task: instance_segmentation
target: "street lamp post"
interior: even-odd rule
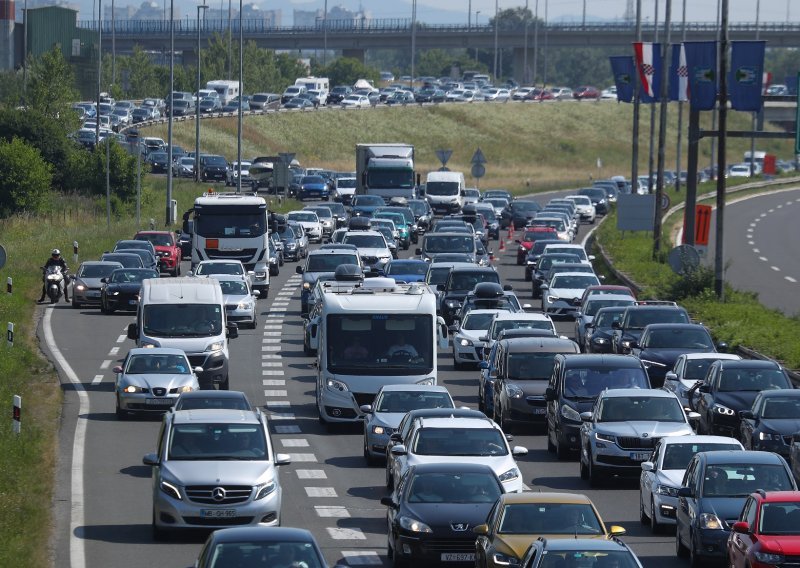
[[[169,101],[168,134],[167,185],[166,199],[165,226],[169,227],[172,223],[171,207],[173,184],[173,130],[174,98],[173,94],[174,88],[174,0],[170,0],[169,25],[170,46],[169,61]]]
[[[327,50],[327,19],[328,15],[327,0],[325,0],[324,4],[323,25],[323,34],[324,38],[323,45],[323,66],[327,65],[326,64]]]
[[[495,6],[494,29],[494,59],[493,68],[494,80],[498,81],[499,78],[498,73],[498,26],[499,4],[499,0],[495,0]]]
[[[98,0],[98,48],[97,87],[95,123],[95,132],[96,136],[95,143],[96,148],[100,141],[100,99],[102,79],[102,19],[101,15],[102,5],[102,0]]]
[[[239,83],[238,87],[239,89],[237,131],[237,183],[236,187],[237,193],[241,193],[242,147],[243,99],[243,31],[242,0],[239,0]]]
[[[478,17],[481,12],[480,10],[476,10],[475,15],[475,25],[477,29],[479,27],[478,18]],[[477,64],[478,60],[478,48],[476,44],[475,51],[475,61]]]
[[[200,153],[200,99],[199,94],[201,83],[201,24],[200,13],[202,10],[205,16],[205,11],[208,7],[205,3],[197,6],[197,66],[196,87],[197,99],[196,104],[195,127],[195,145],[194,168],[194,177],[196,182],[200,182],[199,167],[200,163],[199,159]]]
[[[523,70],[522,81],[524,85],[528,84],[528,65],[527,61],[528,51],[528,28],[529,20],[528,16],[529,12],[529,0],[526,0],[525,8],[524,25],[524,38],[523,61]]]
[[[116,63],[115,34],[115,0],[111,0],[111,36],[112,46],[111,79],[111,86],[113,87],[116,83]]]
[[[416,0],[412,0],[412,11],[411,34],[411,60],[410,83],[409,87],[413,92],[413,86],[415,67],[415,52],[416,30]]]

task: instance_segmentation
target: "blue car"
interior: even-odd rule
[[[479,409],[488,416],[491,416],[490,412],[493,412],[494,404],[494,381],[497,375],[493,376],[492,371],[496,370],[496,354],[499,341],[496,341],[493,345],[487,358],[483,361],[479,362],[479,368],[480,372],[479,379]]]
[[[422,260],[416,259],[408,259],[404,260],[393,260],[386,266],[385,271],[386,276],[393,278],[398,281],[402,281],[407,283],[424,281],[429,267],[428,263]]]
[[[374,195],[357,195],[352,200],[351,204],[353,217],[360,216],[367,217],[371,217],[377,209],[385,206],[385,202],[382,197]]]
[[[316,198],[325,200],[329,200],[329,187],[325,179],[320,176],[303,176],[300,183],[300,199],[303,200],[307,198]]]

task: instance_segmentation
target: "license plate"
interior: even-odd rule
[[[630,455],[630,459],[636,461],[644,461],[648,460],[651,454],[650,452],[631,452]]]
[[[237,516],[237,511],[234,509],[201,509],[200,513],[202,517],[207,518],[231,518]]]
[[[147,398],[146,401],[146,405],[157,406],[165,406],[174,404],[174,399],[170,398]]]
[[[441,561],[446,562],[475,562],[475,553],[441,553]]]
[[[128,301],[129,305],[137,305],[138,301],[134,299]]]
[[[531,412],[535,415],[544,415],[546,412],[546,408],[533,408]]]
[[[87,297],[96,298],[101,296],[99,295],[101,295],[99,291],[87,291],[86,295]]]

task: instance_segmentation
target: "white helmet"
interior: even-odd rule
[[[51,253],[52,256],[60,256],[61,254],[60,250],[56,248],[54,248]]]

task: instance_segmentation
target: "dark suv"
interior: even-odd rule
[[[436,287],[440,292],[440,313],[448,326],[452,324],[454,317],[460,310],[462,302],[469,292],[473,290],[477,284],[487,282],[500,283],[499,274],[493,268],[476,266],[472,268],[455,268],[451,270],[445,283]]]
[[[672,302],[666,302],[662,304],[649,304],[645,302],[638,302],[634,305],[627,307],[620,321],[613,324],[614,332],[612,338],[612,346],[614,353],[623,354],[629,353],[633,342],[638,342],[645,327],[650,324],[657,323],[690,323],[690,318],[685,309]]]
[[[580,449],[581,413],[590,411],[600,393],[606,389],[627,388],[651,389],[646,369],[640,360],[628,355],[555,355],[553,368],[545,394],[547,402],[546,420],[547,426],[547,446],[549,451],[555,452],[559,459],[565,459],[570,452]]]
[[[227,162],[223,156],[215,155],[200,155],[200,177],[202,181],[218,181],[223,183],[227,180],[228,168]]]

